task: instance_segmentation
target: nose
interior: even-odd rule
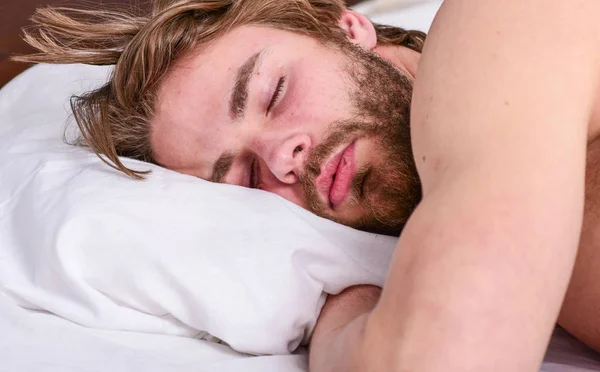
[[[290,184],[297,183],[303,170],[308,153],[312,143],[310,136],[303,134],[294,134],[285,138],[273,139],[269,140],[261,146],[263,154],[259,154],[263,159],[275,177],[283,183]]]

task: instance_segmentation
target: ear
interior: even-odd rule
[[[344,30],[350,41],[363,47],[370,50],[374,49],[377,44],[377,36],[375,28],[370,20],[362,14],[351,10],[345,10],[343,13],[338,25]]]

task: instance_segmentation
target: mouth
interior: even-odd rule
[[[316,180],[318,190],[322,200],[327,203],[333,209],[342,204],[347,198],[350,193],[353,179],[356,172],[355,143],[353,142],[337,153],[322,166],[320,174]]]

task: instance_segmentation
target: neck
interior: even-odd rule
[[[402,46],[388,45],[376,46],[374,52],[391,63],[397,68],[408,74],[413,80],[415,79],[421,54],[413,50]]]

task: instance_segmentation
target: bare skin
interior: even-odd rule
[[[590,146],[586,210],[579,260],[575,263],[584,210],[586,146],[597,137],[600,120],[597,92],[600,80],[600,26],[596,25],[600,6],[595,0],[558,1],[536,0],[496,2],[477,0],[447,0],[429,37],[417,78],[412,113],[414,154],[425,191],[423,201],[404,230],[380,302],[378,288],[357,287],[329,299],[312,339],[311,368],[316,371],[428,370],[536,370],[557,318],[574,264],[575,273],[559,322],[573,334],[600,350],[600,323],[594,324],[600,301],[600,289],[595,282],[600,256],[596,254],[596,218],[593,191],[600,183],[594,176],[598,170],[595,144]],[[249,187],[255,157],[261,165],[262,182],[256,185],[305,207],[306,201],[297,181],[308,148],[324,140],[327,125],[349,111],[343,98],[345,83],[339,74],[339,56],[300,36],[259,27],[246,27],[242,32],[256,42],[233,46],[236,31],[184,65],[163,87],[154,129],[154,147],[159,162],[169,168],[210,180],[211,166],[220,155],[232,152],[238,154],[221,181]],[[340,23],[352,41],[392,61],[410,77],[416,75],[417,59],[409,50],[377,46],[374,30],[364,17],[348,12]],[[245,120],[232,126],[222,99],[231,89],[232,73],[267,45],[270,49],[255,75]],[[281,95],[294,101],[265,116],[261,91],[274,88],[282,71],[302,82],[289,96],[283,88]],[[361,210],[343,208],[334,211],[339,220],[351,221]],[[373,155],[367,140],[357,145],[359,162]],[[219,65],[220,71],[201,69],[214,58],[232,63]],[[218,93],[208,96],[199,86]],[[515,357],[504,361],[507,352]]]
[[[403,232],[379,302],[373,288],[360,287],[347,291],[325,308],[312,343],[311,364],[312,371],[474,371],[487,370],[538,371],[565,296],[573,268],[575,272],[558,322],[591,346],[598,348],[600,288],[595,281],[600,260],[597,250],[597,211],[593,195],[598,183],[598,146],[594,141],[599,131],[598,109],[600,80],[600,3],[590,0],[570,2],[536,0],[499,2],[468,0],[447,0],[434,24],[419,67],[412,111],[414,153],[424,188],[424,198]],[[587,192],[584,223],[584,196]]]

